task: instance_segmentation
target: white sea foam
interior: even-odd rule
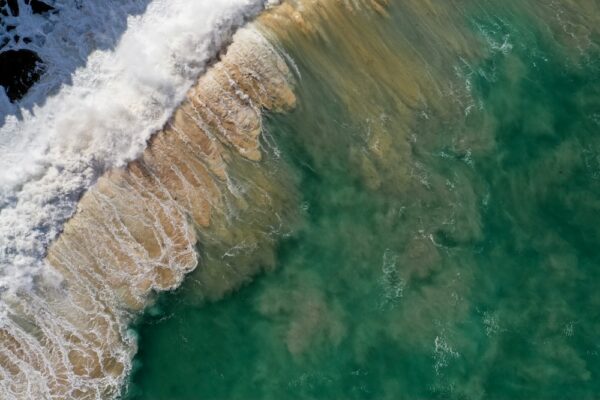
[[[63,86],[58,92],[30,110],[22,109],[20,118],[9,116],[0,130],[0,292],[6,292],[30,283],[40,267],[47,246],[59,233],[64,222],[73,214],[79,197],[106,168],[123,165],[142,151],[149,136],[161,127],[182,99],[193,81],[231,36],[232,32],[248,18],[258,13],[268,2],[261,0],[153,0],[143,15],[128,17],[127,28],[114,50],[96,50],[89,55],[86,65],[73,73],[71,85]],[[99,7],[103,1],[91,1]],[[45,80],[52,79],[52,75],[46,75]]]

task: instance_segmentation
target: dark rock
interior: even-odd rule
[[[39,79],[45,68],[43,63],[36,53],[30,50],[21,49],[19,50],[10,50],[0,53],[0,85],[3,86],[9,99],[13,102],[17,101],[23,97],[27,92]]]
[[[8,5],[13,16],[18,16],[19,14],[18,0],[7,0]]]
[[[8,32],[9,32],[15,29],[17,27],[14,25],[7,25],[6,30]]]
[[[26,0],[26,4],[29,4],[34,14],[40,14],[54,10],[54,7],[51,6],[39,0]]]
[[[19,16],[19,7],[18,0],[0,0],[0,14],[5,17],[9,16],[9,11],[12,16]],[[42,14],[48,12],[55,11],[54,7],[40,0],[25,0],[25,4],[27,4],[31,9],[33,14]]]

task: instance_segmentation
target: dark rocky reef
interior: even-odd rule
[[[0,53],[0,85],[3,86],[9,99],[13,102],[17,101],[23,97],[31,87],[38,80],[45,69],[44,64],[35,52],[25,49],[19,49],[17,50],[8,50]]]
[[[54,10],[54,7],[51,6],[41,1],[37,0],[26,0],[26,3],[29,4],[34,14],[40,14]]]
[[[2,66],[2,84],[8,95],[6,99],[0,92],[0,126],[8,114],[15,114],[20,109],[30,109],[36,104],[40,104],[44,99],[57,93],[63,85],[72,83],[71,79],[76,69],[85,66],[89,56],[93,51],[114,49],[128,25],[127,21],[129,16],[143,14],[151,0],[0,0],[0,51]],[[8,58],[20,55],[15,65],[8,65]],[[16,68],[28,66],[33,68],[17,74]],[[23,49],[34,52],[37,58],[28,53],[14,52]],[[36,81],[44,81],[42,90]],[[8,102],[19,103],[18,107],[11,106]],[[16,76],[19,82],[11,83]],[[83,28],[85,35],[80,35]]]
[[[3,34],[0,38],[0,49],[9,48],[0,53],[0,86],[4,87],[6,93],[11,102],[19,101],[39,79],[45,68],[44,64],[37,53],[33,50],[18,48],[32,42],[32,38],[20,36],[16,30],[18,22],[14,19],[24,10],[20,10],[20,3],[16,0],[0,0],[0,30]],[[30,8],[32,14],[42,14],[56,11],[54,7],[40,0],[24,0],[24,6]]]
[[[0,0],[0,14],[5,17],[12,16],[19,16],[19,5],[17,0]],[[31,8],[33,14],[42,14],[46,12],[53,11],[55,8],[39,0],[25,0],[25,4]]]

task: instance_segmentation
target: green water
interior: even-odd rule
[[[289,114],[267,117],[267,129],[301,194],[297,209],[301,217],[290,236],[281,236],[275,260],[277,267],[221,301],[200,305],[191,294],[193,283],[161,298],[137,326],[140,347],[128,397],[132,399],[590,399],[600,398],[600,101],[600,56],[595,45],[574,50],[551,35],[545,22],[495,2],[460,11],[462,27],[481,47],[481,54],[468,60],[456,52],[434,53],[430,48],[419,52],[432,67],[432,79],[448,85],[410,109],[411,121],[396,106],[392,87],[374,87],[371,93],[355,92],[351,81],[343,88],[322,64],[338,59],[338,69],[358,82],[370,74],[363,67],[346,63],[338,42],[344,34],[308,44],[327,60],[320,64],[291,40],[280,43],[297,63],[299,108]],[[393,50],[408,20],[401,7],[392,5],[389,20],[370,16],[374,30]],[[391,140],[378,160],[368,151],[369,140],[376,133]],[[428,41],[415,34],[417,51]],[[592,31],[584,38],[600,40]]]

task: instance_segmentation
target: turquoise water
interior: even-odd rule
[[[425,47],[428,39],[415,34],[415,49],[431,67],[431,82],[445,86],[424,96],[408,113],[398,111],[395,89],[350,60],[339,45],[345,34],[301,45],[289,39],[280,43],[297,64],[298,108],[289,114],[267,116],[267,130],[279,153],[301,195],[295,207],[301,221],[289,229],[294,233],[281,237],[274,262],[278,266],[220,301],[198,305],[192,277],[182,289],[161,298],[138,324],[139,351],[128,397],[132,399],[353,399],[592,399],[600,397],[600,128],[600,57],[591,31],[586,47],[571,47],[549,33],[547,21],[489,2],[461,11],[460,26],[481,46],[481,53],[469,60],[457,52],[438,53]],[[373,23],[363,40],[380,40],[392,50],[407,31],[401,26],[408,18],[400,5],[392,5],[389,18],[368,17]],[[352,90],[367,75],[374,82],[370,93]],[[357,82],[336,83],[336,69]],[[331,72],[322,68],[328,63],[338,62]],[[429,79],[418,71],[420,84]],[[373,151],[373,142],[384,147]]]

